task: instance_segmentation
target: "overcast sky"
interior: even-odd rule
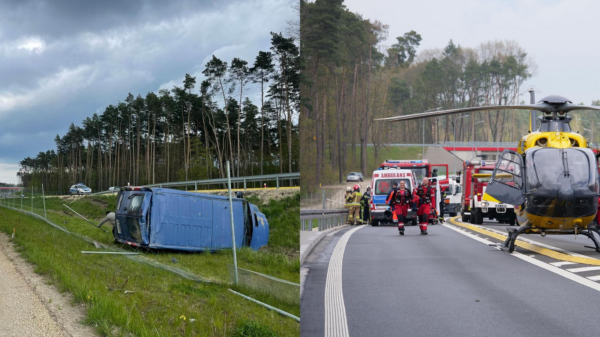
[[[0,182],[17,182],[18,162],[28,156],[35,157],[38,152],[55,149],[54,139],[57,134],[64,135],[72,121],[79,126],[82,120],[96,112],[102,113],[107,105],[122,102],[130,91],[135,96],[181,84],[186,72],[197,76],[197,88],[203,77],[201,73],[207,61],[213,54],[229,63],[236,56],[252,64],[259,51],[270,49],[270,32],[286,32],[286,23],[297,15],[292,7],[296,0],[219,0],[149,1],[138,0],[118,1],[114,0],[94,1],[66,0],[0,0]],[[255,95],[251,89],[247,95]]]
[[[350,11],[362,14],[363,18],[377,20],[389,25],[389,37],[386,44],[391,45],[396,42],[395,38],[413,29],[423,37],[419,50],[445,47],[451,39],[462,46],[474,48],[483,42],[494,40],[515,40],[532,56],[537,66],[537,74],[522,86],[523,92],[532,86],[536,91],[536,100],[551,94],[558,94],[566,97],[577,103],[591,104],[591,101],[600,99],[600,52],[598,15],[600,11],[600,2],[589,0],[511,0],[437,0],[417,1],[395,0],[346,0],[345,5]],[[525,93],[521,98],[529,104],[529,94]]]

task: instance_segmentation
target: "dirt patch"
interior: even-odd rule
[[[256,196],[258,198],[266,205],[272,200],[279,200],[283,199],[287,197],[291,197],[299,193],[299,188],[295,189],[275,189],[253,190],[248,190],[244,192],[244,197]],[[206,192],[198,191],[201,193],[211,194],[223,196],[228,196],[228,191],[222,191]]]
[[[0,285],[0,311],[0,336],[97,336],[92,327],[80,324],[85,318],[85,305],[72,306],[72,296],[67,293],[60,294],[52,285],[48,285],[44,277],[35,273],[31,264],[27,263],[15,250],[13,244],[5,234],[0,234]]]

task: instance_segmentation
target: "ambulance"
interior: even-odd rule
[[[407,189],[410,189],[412,194],[417,186],[416,177],[410,169],[401,169],[391,168],[383,170],[374,170],[372,177],[372,187],[371,185],[372,196],[370,202],[371,222],[373,226],[377,226],[380,224],[387,223],[392,224],[392,217],[386,199],[392,188],[394,182],[404,181]],[[407,216],[406,224],[417,225],[416,213],[409,209]]]

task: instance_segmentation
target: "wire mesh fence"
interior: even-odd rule
[[[268,275],[245,269],[238,267],[238,287],[245,289],[250,289],[254,292],[257,292],[280,301],[293,305],[300,305],[300,284],[284,280]],[[234,283],[235,276],[234,265],[228,265],[231,283]]]

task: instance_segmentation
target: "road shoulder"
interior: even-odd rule
[[[35,273],[32,265],[27,262],[17,253],[13,244],[5,234],[0,234],[0,282],[3,286],[0,290],[0,304],[3,308],[0,317],[0,330],[7,335],[22,336],[95,336],[94,328],[82,324],[86,315],[84,306],[73,306],[72,294],[60,293],[54,286],[50,285],[44,277]]]

